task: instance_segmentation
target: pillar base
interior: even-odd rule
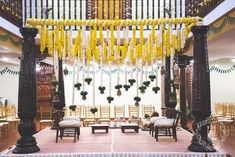
[[[192,151],[193,152],[216,152],[216,150],[213,145],[213,144],[209,138],[208,138],[204,140],[200,139],[202,140],[199,141],[197,136],[199,136],[195,134],[193,137],[192,142],[191,140],[191,144],[188,148],[188,150]]]
[[[18,154],[24,154],[36,152],[40,151],[40,149],[37,145],[36,141],[34,137],[20,137],[17,142],[16,145],[17,146],[13,149],[13,153]]]

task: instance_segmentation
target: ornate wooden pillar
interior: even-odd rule
[[[36,152],[40,150],[40,149],[37,145],[36,139],[32,135],[36,133],[36,125],[34,120],[36,116],[37,111],[36,104],[36,61],[35,44],[35,40],[34,38],[38,32],[38,30],[34,28],[29,28],[25,27],[20,29],[20,31],[23,37],[22,48],[22,52],[20,64],[19,82],[18,105],[18,115],[20,119],[20,123],[18,127],[18,131],[20,135],[20,137],[17,141],[16,146],[13,150],[13,153],[23,153],[21,154]]]
[[[169,101],[170,97],[169,92],[170,94],[170,87],[171,89],[170,85],[169,80],[170,82],[170,67],[171,69],[170,64],[170,57],[166,57],[165,60],[165,82],[164,86],[165,98],[165,106],[168,107],[169,107],[168,104],[169,106]]]
[[[178,63],[180,70],[180,76],[181,84],[179,85],[180,89],[180,109],[181,113],[180,120],[181,126],[184,128],[186,128],[187,123],[186,114],[186,94],[185,83],[186,85],[185,78],[185,69],[186,67],[190,62],[191,57],[184,55],[178,57]]]
[[[193,51],[194,59],[193,76],[192,95],[192,114],[194,118],[193,125],[192,125],[195,132],[195,133],[192,139],[191,144],[188,148],[190,151],[201,152],[212,152],[216,151],[211,141],[208,136],[208,129],[210,125],[211,106],[210,93],[210,84],[209,65],[208,60],[207,41],[207,37],[206,35],[209,28],[208,26],[194,26],[193,25],[192,30],[194,37],[194,47]]]

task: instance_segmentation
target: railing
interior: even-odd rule
[[[28,18],[39,18],[44,19],[42,18],[61,19],[118,19],[145,19],[150,18],[154,19],[158,18],[185,17],[185,0],[23,0],[23,23]],[[77,26],[71,29],[77,29]],[[149,30],[149,27],[144,28]]]
[[[226,0],[186,0],[185,5],[186,12],[186,16],[197,16],[204,17],[217,7],[218,5],[225,1]]]
[[[10,22],[19,27],[22,27],[22,0],[0,0],[0,16]]]

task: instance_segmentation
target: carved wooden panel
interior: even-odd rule
[[[51,102],[52,100],[52,86],[51,81],[53,74],[53,67],[48,65],[40,65],[40,69],[41,70],[37,71],[37,110],[39,114],[40,108],[41,107],[49,107],[53,104]]]

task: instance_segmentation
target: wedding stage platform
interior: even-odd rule
[[[56,131],[48,128],[41,131],[35,135],[39,146],[41,150],[38,152],[30,154],[13,154],[10,150],[6,151],[0,155],[8,157],[18,156],[22,157],[26,156],[41,157],[103,157],[225,157],[227,156],[225,152],[220,151],[213,153],[199,153],[189,152],[187,149],[191,142],[192,134],[182,129],[181,128],[177,130],[178,142],[175,142],[173,138],[168,136],[160,136],[157,143],[153,137],[149,135],[148,131],[142,131],[140,130],[138,134],[133,130],[128,130],[122,133],[121,129],[109,129],[109,132],[107,133],[102,130],[97,130],[95,134],[92,134],[91,127],[82,127],[81,130],[80,139],[74,143],[72,137],[64,137],[61,141],[59,138],[58,143],[55,142],[56,138]]]

